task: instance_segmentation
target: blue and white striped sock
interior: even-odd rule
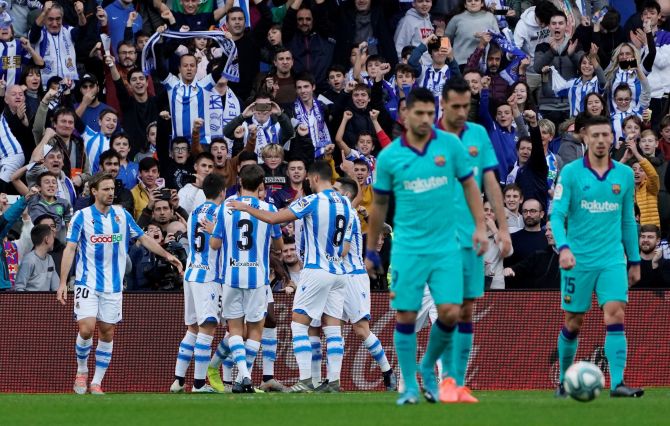
[[[344,351],[344,342],[341,333],[341,326],[326,326],[322,328],[326,338],[327,354],[327,379],[332,382],[340,379],[340,375]]]
[[[228,353],[230,354],[223,360],[223,370],[222,377],[224,382],[227,383],[232,383],[232,376],[233,368],[235,364],[232,357],[232,353]]]
[[[299,370],[299,380],[311,379],[311,365],[312,351],[309,339],[308,332],[309,327],[305,325],[296,322],[292,322],[291,324],[293,348]]]
[[[208,366],[209,366],[211,353],[211,345],[214,337],[203,333],[198,333],[194,353],[195,362],[194,373],[194,380],[201,380],[204,382]]]
[[[277,349],[277,332],[276,328],[264,328],[263,331],[261,343],[262,347],[263,377],[274,376],[274,365],[277,355],[276,353]]]
[[[370,332],[369,336],[365,339],[364,344],[367,349],[372,357],[378,364],[382,372],[385,372],[391,369],[390,365],[386,356],[384,350],[380,341],[374,333]]]
[[[111,361],[113,346],[113,342],[105,342],[99,340],[96,349],[96,367],[93,379],[92,379],[91,383],[100,385],[103,379],[107,369]]]
[[[246,356],[246,352],[242,336],[234,335],[229,338],[230,347],[233,357],[233,362],[237,365],[238,369],[239,376],[243,378],[247,377],[250,378],[250,375],[247,367]]]
[[[197,335],[191,331],[187,331],[184,337],[180,343],[175,368],[175,377],[180,379],[180,385],[182,380],[185,376],[193,355],[195,342],[196,344]]]
[[[229,342],[228,340],[230,335],[226,332],[225,336],[219,343],[216,350],[212,356],[209,366],[218,369],[224,360],[228,357],[230,353]]]
[[[311,363],[312,381],[315,386],[318,386],[322,379],[322,354],[321,336],[309,336],[311,346],[312,354]]]
[[[77,373],[88,373],[88,367],[87,363],[91,348],[93,339],[92,338],[84,339],[78,333],[76,340],[75,348],[75,352],[77,357]]]
[[[245,342],[245,346],[247,367],[250,375],[251,375],[256,357],[260,348],[261,343],[258,341],[247,339]]]

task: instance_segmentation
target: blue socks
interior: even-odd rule
[[[434,368],[436,362],[440,357],[444,357],[444,359],[452,359],[453,355],[453,338],[456,325],[448,326],[444,324],[438,318],[431,328],[427,349],[422,361],[422,365],[424,369]]]
[[[560,371],[559,376],[559,383],[563,383],[565,371],[574,363],[574,360],[578,345],[578,331],[574,332],[571,332],[564,326],[559,334],[558,341],[558,354]]]
[[[406,392],[418,395],[419,391],[418,382],[416,377],[417,365],[416,361],[417,351],[417,342],[415,330],[415,324],[403,324],[397,323],[394,332],[394,342],[399,365],[403,379],[405,383]]]
[[[455,336],[453,354],[452,358],[453,365],[445,364],[445,358],[449,355],[445,352],[442,358],[443,364],[443,376],[449,375],[455,379],[457,386],[464,386],[466,373],[469,359],[473,343],[473,325],[470,321],[466,323],[460,322],[457,327],[458,332]]]
[[[623,382],[624,370],[626,365],[627,355],[627,341],[623,324],[613,324],[606,327],[606,334],[604,347],[606,356],[609,364],[611,385],[610,386],[612,390]]]

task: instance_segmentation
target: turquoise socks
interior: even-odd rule
[[[623,324],[613,324],[606,327],[606,333],[604,349],[609,364],[611,385],[610,386],[613,391],[619,384],[623,383],[624,370],[626,365],[627,355],[627,341]]]
[[[565,371],[574,363],[574,361],[578,345],[578,331],[571,332],[564,326],[559,334],[558,341],[558,354],[560,371],[559,376],[559,383],[563,383]]]
[[[418,382],[416,376],[417,366],[416,362],[417,350],[417,342],[415,330],[415,324],[403,324],[397,323],[394,332],[394,342],[399,365],[403,379],[405,383],[406,392],[410,392],[418,395],[419,391]]]

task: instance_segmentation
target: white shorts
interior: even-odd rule
[[[25,164],[25,158],[23,153],[19,154],[12,154],[0,159],[0,179],[3,181],[8,183],[11,182],[11,176],[20,168]]]
[[[415,326],[416,332],[419,332],[422,328],[426,326],[428,319],[430,318],[431,323],[434,323],[438,315],[436,306],[430,293],[429,287],[426,284],[424,291],[421,307],[417,315]]]
[[[76,285],[74,289],[75,299],[74,310],[75,316],[77,321],[87,318],[93,317],[100,321],[110,324],[116,324],[122,320],[122,293],[105,293],[95,291],[83,285]]]
[[[345,295],[343,309],[343,321],[349,321],[354,324],[363,319],[371,320],[370,311],[371,304],[370,297],[370,281],[367,273],[361,274],[347,275],[347,283],[345,287]]]
[[[265,316],[267,312],[267,292],[271,293],[270,286],[266,285],[255,289],[250,289],[234,288],[224,284],[222,287],[222,317],[226,319],[238,319],[244,317],[246,322],[257,322],[262,320]]]
[[[310,269],[302,270],[293,303],[293,311],[302,314],[308,315],[310,318],[320,320],[324,313],[330,316],[338,319],[342,319],[345,293],[345,287],[347,283],[347,275],[340,275],[332,274],[321,269]]]
[[[221,284],[214,282],[198,283],[185,280],[183,285],[184,293],[184,321],[186,325],[200,325],[206,322],[214,322],[219,323],[222,302],[221,297]]]

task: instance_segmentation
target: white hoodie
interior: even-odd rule
[[[522,13],[519,21],[516,26],[514,33],[514,42],[517,47],[521,48],[524,52],[528,54],[531,61],[529,68],[529,73],[532,68],[535,50],[536,46],[540,43],[545,42],[549,35],[549,28],[541,28],[536,20],[535,13],[535,6],[532,6]]]
[[[399,23],[394,36],[394,40],[398,58],[400,58],[402,50],[406,46],[411,45],[415,47],[421,43],[422,39],[433,33],[434,29],[429,15],[421,16],[414,8],[410,8],[406,13]],[[431,63],[430,57],[427,52],[422,57],[422,63],[424,65],[427,57],[427,64]]]

